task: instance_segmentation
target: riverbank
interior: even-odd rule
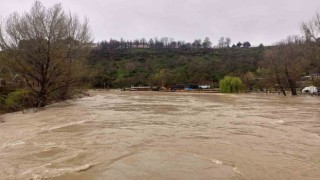
[[[35,112],[36,111],[40,108],[35,100],[36,99],[33,94],[31,95],[32,94],[28,91],[23,89],[8,89],[4,91],[2,90],[4,89],[0,89],[1,94],[0,99],[0,116],[7,113],[10,113],[22,111],[23,112],[31,110]],[[54,104],[59,102],[68,100],[73,99],[81,98],[91,95],[87,92],[90,90],[84,89],[86,90],[80,89],[76,89],[69,95],[64,98],[66,99],[57,99],[55,100],[53,99],[47,102],[47,105]],[[10,97],[10,93],[12,93],[15,92],[17,93],[15,94]],[[32,100],[31,103],[27,101]],[[10,102],[10,104],[6,103]],[[7,100],[10,99],[10,101]],[[0,122],[1,124],[1,119]]]

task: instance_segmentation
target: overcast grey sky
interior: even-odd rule
[[[95,41],[99,41],[112,38],[120,39],[121,37],[132,40],[143,37],[147,38],[167,36],[165,37],[172,37],[176,40],[181,40],[192,41],[196,38],[204,39],[207,35],[216,44],[220,36],[227,36],[231,38],[233,43],[249,41],[253,44],[257,45],[261,43],[266,44],[271,44],[285,38],[289,35],[297,35],[301,34],[299,24],[303,21],[311,19],[315,12],[320,10],[320,0],[212,0],[62,0],[42,0],[41,2],[47,7],[52,6],[53,4],[61,2],[65,10],[77,13],[81,17],[88,17]],[[14,11],[20,12],[24,12],[29,10],[35,0],[0,0],[0,16],[4,18]]]

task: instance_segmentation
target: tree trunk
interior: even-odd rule
[[[288,81],[288,85],[289,84],[292,95],[297,95],[297,93],[295,83],[291,78],[288,72],[287,67],[285,67],[285,73]]]
[[[275,71],[278,84],[281,91],[284,96],[286,96],[286,93],[284,89],[280,80],[279,74],[276,68],[275,67]]]
[[[294,81],[292,79],[288,79],[289,84],[291,91],[292,95],[297,95],[297,91],[296,90]]]
[[[40,85],[40,91],[38,95],[38,99],[39,97],[38,102],[39,100],[38,105],[40,107],[44,107],[46,105],[47,101],[47,95],[46,84],[48,84],[44,81],[43,81],[39,83]]]
[[[47,98],[46,95],[42,95],[39,99],[40,99],[39,105],[37,106],[41,107],[45,107],[46,105]]]

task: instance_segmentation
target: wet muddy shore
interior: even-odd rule
[[[91,179],[95,180],[110,179],[296,179],[317,180],[320,176],[320,98],[307,96],[293,97],[285,97],[272,94],[242,94],[238,95],[228,94],[208,94],[149,92],[130,92],[110,91],[108,92],[91,92],[93,96],[50,105],[34,113],[25,113],[17,112],[0,116],[6,122],[0,124],[0,179],[52,179],[56,180],[75,179]]]

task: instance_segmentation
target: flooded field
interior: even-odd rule
[[[109,92],[92,92],[94,96],[52,105],[35,113],[23,114],[19,112],[0,116],[6,122],[0,124],[0,179],[41,179],[64,180],[71,179],[84,180],[91,179],[95,180],[110,179],[277,179],[318,180],[320,176],[320,97],[286,97],[275,95],[254,94],[238,95],[144,92],[125,92],[111,91]]]

